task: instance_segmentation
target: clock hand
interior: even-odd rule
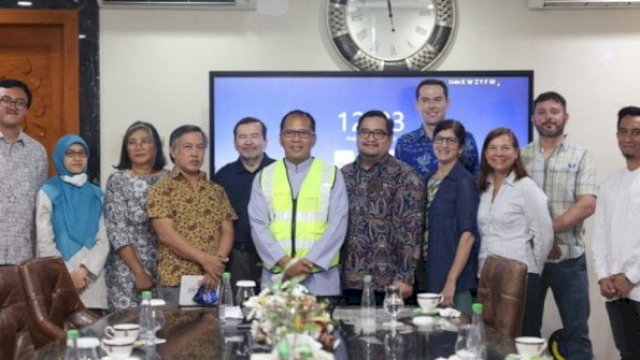
[[[391,31],[394,32],[395,32],[395,28],[393,18],[393,13],[392,9],[391,0],[387,0],[388,16],[390,21],[391,27]]]

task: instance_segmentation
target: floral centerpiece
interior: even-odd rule
[[[252,332],[256,341],[269,344],[281,350],[283,343],[295,353],[313,353],[321,348],[328,351],[334,350],[339,343],[332,334],[333,326],[330,315],[327,309],[327,304],[318,301],[314,295],[310,294],[307,288],[300,284],[301,278],[295,278],[284,282],[275,282],[271,288],[263,289],[259,295],[250,298],[244,304],[249,310],[247,319],[252,322]]]

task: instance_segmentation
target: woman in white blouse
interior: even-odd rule
[[[551,218],[548,209],[546,195],[527,174],[519,155],[520,150],[517,139],[511,130],[506,128],[496,128],[488,134],[483,145],[480,170],[479,187],[481,192],[478,213],[478,223],[481,239],[481,246],[479,256],[479,268],[483,269],[484,261],[489,254],[495,254],[526,263],[528,267],[528,276],[527,295],[523,325],[523,334],[529,333],[530,323],[527,314],[528,304],[539,296],[539,275],[542,271],[547,256],[552,246],[554,237]]]

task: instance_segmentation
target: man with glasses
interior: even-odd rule
[[[0,264],[15,264],[34,257],[35,232],[34,221],[36,194],[47,176],[47,155],[43,146],[34,139],[26,134],[22,129],[32,98],[31,93],[26,84],[18,80],[6,79],[0,81],[0,215]]]
[[[554,244],[540,277],[538,299],[530,306],[525,318],[522,336],[540,336],[545,301],[547,290],[551,287],[566,333],[566,351],[565,356],[569,359],[593,359],[592,348],[588,333],[588,321],[590,310],[583,222],[595,212],[597,190],[595,161],[588,151],[570,141],[564,131],[569,115],[566,110],[566,99],[556,92],[546,92],[539,95],[534,101],[534,113],[531,119],[540,137],[522,150],[521,155],[528,174],[544,191],[548,198],[548,207],[553,220]]]
[[[234,223],[234,234],[235,240],[227,268],[231,273],[232,286],[235,294],[236,290],[236,284],[238,280],[252,280],[259,284],[261,271],[260,260],[251,237],[247,207],[249,202],[251,185],[257,173],[266,166],[275,161],[265,154],[267,129],[264,123],[255,117],[245,117],[237,122],[233,130],[235,148],[239,154],[239,158],[221,168],[215,175],[215,181],[224,188],[232,205],[236,211],[238,218]]]
[[[598,193],[592,251],[594,266],[601,294],[606,299],[606,307],[616,347],[622,360],[640,359],[640,235],[640,152],[640,107],[629,106],[623,108],[618,112],[617,131],[617,140],[619,149],[625,159],[626,166],[616,171],[604,181]]]
[[[208,144],[207,136],[200,127],[192,125],[184,125],[175,129],[170,135],[170,158],[174,165],[174,169],[150,189],[146,203],[148,216],[159,240],[158,261],[158,295],[166,301],[168,305],[178,305],[182,275],[203,275],[201,285],[208,289],[216,288],[221,279],[234,239],[233,221],[238,218],[223,188],[217,184],[207,180],[207,176],[201,169]]]
[[[393,121],[389,119],[384,112],[373,110],[365,113],[359,118],[357,128],[357,140],[358,156],[355,161],[342,168],[349,199],[349,227],[342,254],[342,274],[343,296],[348,304],[356,305],[360,303],[363,285],[363,275],[368,274],[373,276],[374,291],[376,302],[381,303],[384,297],[385,286],[393,284],[399,288],[402,297],[407,298],[412,294],[416,261],[412,254],[418,249],[423,229],[424,199],[424,183],[418,174],[408,165],[390,156],[389,151],[393,136]]]
[[[342,176],[335,166],[311,156],[311,148],[316,144],[315,121],[310,114],[300,110],[293,110],[283,117],[280,127],[280,142],[286,157],[264,168],[254,180],[248,209],[253,240],[263,264],[261,288],[267,288],[277,279],[287,280],[298,277],[303,279],[302,283],[316,296],[340,296],[339,253],[347,228],[348,201]]]

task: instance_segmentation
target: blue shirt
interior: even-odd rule
[[[400,137],[397,142],[395,149],[395,157],[407,163],[425,179],[438,169],[438,161],[434,153],[433,146],[433,140],[428,137],[425,132],[423,126]],[[478,149],[473,135],[467,131],[466,136],[465,149],[461,161],[467,171],[471,173],[474,177],[478,175],[479,171]]]
[[[264,167],[276,161],[264,154],[263,158],[257,169],[253,172],[249,172],[244,166],[239,157],[237,160],[226,165],[216,172],[213,180],[223,187],[227,195],[232,206],[239,218],[234,222],[234,249],[239,250],[253,249],[254,247],[250,232],[249,218],[247,208],[250,198],[251,188],[253,180],[257,173]]]
[[[475,240],[467,262],[457,281],[456,292],[468,290],[476,287],[476,277],[478,266],[478,260],[479,238],[477,226],[477,211],[479,200],[479,193],[473,176],[458,163],[454,167],[442,181],[427,214],[429,227],[428,231],[428,251],[426,257],[427,287],[428,292],[440,293],[443,289],[450,269],[454,261],[460,237],[466,231],[472,232]]]

